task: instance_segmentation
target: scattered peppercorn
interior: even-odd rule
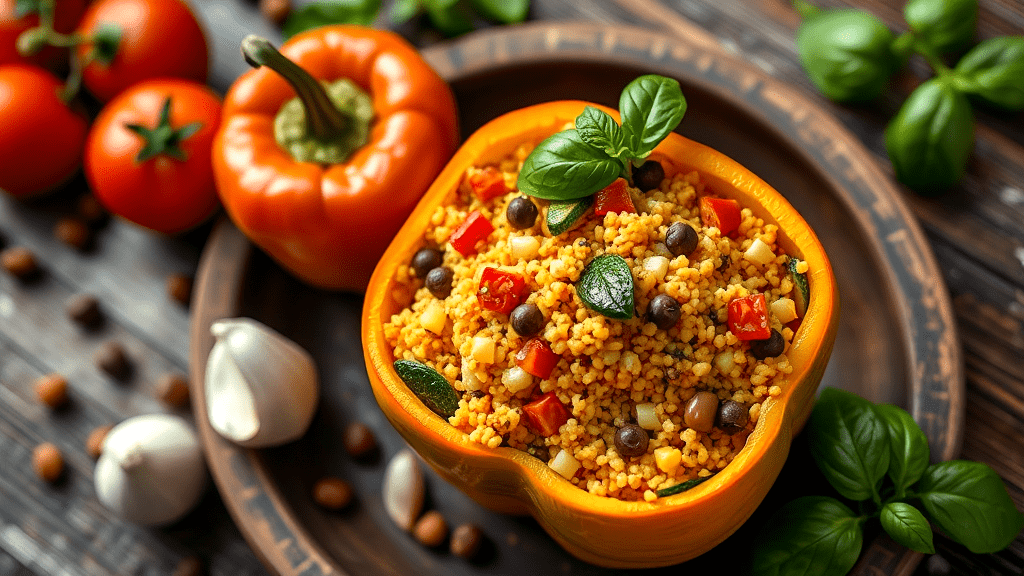
[[[545,318],[539,307],[532,303],[524,303],[514,308],[510,315],[510,323],[515,332],[521,336],[533,336],[542,330],[546,322]]]
[[[98,459],[102,452],[104,442],[107,435],[114,426],[108,424],[99,426],[93,429],[87,437],[85,445],[86,452],[92,459]]]
[[[425,285],[432,294],[439,299],[443,299],[450,295],[452,288],[452,282],[454,278],[454,273],[450,268],[443,266],[432,268],[427,274],[425,280]]]
[[[24,247],[16,246],[5,249],[0,254],[0,263],[11,275],[20,280],[27,280],[32,278],[38,271],[38,266],[34,254],[28,249]]]
[[[692,397],[686,405],[684,415],[684,423],[688,427],[701,432],[711,432],[718,412],[718,397],[714,393],[706,391],[699,391]]]
[[[181,559],[176,566],[172,576],[202,576],[206,573],[205,568],[201,560],[196,556],[188,556]]]
[[[157,397],[166,405],[173,408],[180,408],[189,404],[190,396],[188,381],[184,375],[177,373],[168,373],[161,376],[156,387]]]
[[[77,213],[84,221],[93,226],[101,224],[108,218],[109,214],[103,206],[94,195],[88,193],[83,195],[78,199],[77,208]]]
[[[119,343],[115,341],[107,341],[100,346],[94,357],[96,365],[102,370],[111,376],[118,379],[124,379],[129,375],[131,366],[126,352],[123,346]]]
[[[65,244],[77,250],[85,250],[90,246],[92,239],[92,233],[86,222],[79,218],[71,217],[66,217],[58,220],[55,224],[53,229],[53,233],[56,238]]]
[[[348,506],[352,499],[353,493],[353,489],[349,483],[339,478],[333,477],[324,477],[315,484],[313,491],[313,497],[315,502],[320,506],[329,510],[339,510]]]
[[[450,550],[453,555],[469,560],[474,558],[480,550],[483,542],[483,534],[480,528],[473,524],[462,524],[455,528],[451,535],[450,546]]]
[[[634,186],[645,192],[649,191],[660,186],[661,183],[665,177],[665,172],[663,167],[658,161],[650,160],[633,169],[632,175]]]
[[[627,423],[617,429],[614,436],[614,445],[619,454],[624,457],[629,458],[640,456],[646,453],[649,442],[649,437],[647,433],[643,428],[636,424],[631,423]]]
[[[371,429],[361,422],[351,422],[346,427],[343,433],[343,444],[348,454],[355,458],[360,458],[367,457],[377,449],[377,442],[374,434]]]
[[[32,465],[34,470],[38,477],[47,482],[55,482],[61,477],[64,467],[64,461],[63,456],[59,449],[52,443],[44,443],[35,447],[32,456]]]
[[[66,404],[68,400],[67,385],[66,379],[60,374],[52,373],[38,378],[35,382],[34,388],[37,396],[42,403],[51,408],[57,408]]]
[[[188,306],[191,298],[193,283],[193,279],[189,276],[181,274],[173,274],[167,277],[166,289],[170,298],[184,306]]]
[[[259,0],[258,8],[261,14],[269,21],[277,25],[282,25],[291,13],[292,7],[290,0]]]
[[[103,316],[100,307],[98,299],[89,294],[80,294],[69,299],[66,305],[66,312],[70,319],[81,326],[87,328],[92,328],[97,326],[101,321]]]
[[[715,425],[727,434],[736,434],[745,428],[749,420],[749,415],[748,408],[742,403],[731,400],[728,400],[720,404],[716,418]]]
[[[535,204],[526,196],[517,196],[510,201],[507,207],[506,213],[506,217],[510,225],[515,229],[524,229],[532,227],[535,223],[538,216],[538,210]]]
[[[667,247],[675,256],[692,254],[696,248],[698,243],[698,237],[696,232],[692,226],[683,222],[675,222],[667,230],[665,236],[665,242]]]
[[[421,544],[428,547],[435,547],[441,545],[447,536],[448,532],[448,526],[442,514],[436,510],[430,510],[417,520],[413,528],[413,537]]]
[[[436,249],[424,247],[418,250],[414,255],[411,264],[416,277],[425,278],[431,270],[442,265],[443,261],[443,256],[442,252]]]
[[[659,294],[652,299],[648,307],[647,317],[649,321],[653,323],[660,329],[666,330],[674,326],[680,318],[681,314],[681,309],[678,301],[666,294]]]
[[[751,353],[756,359],[763,360],[770,357],[776,357],[782,354],[785,348],[785,342],[783,337],[780,332],[773,328],[768,339],[750,341],[750,347]]]

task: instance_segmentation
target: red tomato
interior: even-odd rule
[[[115,26],[121,33],[112,59],[108,63],[95,59],[83,68],[83,84],[100,101],[106,102],[131,85],[143,80],[160,77],[184,78],[203,83],[207,79],[209,60],[208,45],[202,28],[188,5],[181,0],[98,0],[90,5],[78,29],[80,33],[91,36],[104,27]],[[103,44],[92,43],[78,46],[78,57],[86,60],[95,48],[102,55],[106,50]]]
[[[34,11],[20,18],[16,17],[18,0],[0,0],[0,64],[15,63],[29,63],[55,70],[67,63],[67,50],[54,47],[47,47],[33,55],[23,56],[17,51],[16,42],[21,33],[39,25],[38,11]],[[75,29],[85,9],[86,0],[59,0],[55,2],[54,15],[54,28],[57,32],[67,34]]]
[[[475,195],[482,201],[486,201],[498,196],[504,195],[507,191],[503,174],[494,167],[488,166],[479,171],[472,174],[468,179],[471,188]]]
[[[517,365],[530,374],[542,379],[547,379],[557,364],[560,357],[552,351],[548,342],[538,336],[527,341],[522,349],[517,352],[516,357]]]
[[[221,118],[221,99],[205,85],[181,79],[160,79],[146,81],[131,87],[105,106],[97,117],[89,134],[85,154],[85,174],[94,194],[110,211],[145,227],[168,233],[175,233],[194,227],[210,216],[219,205],[212,172],[211,150],[213,138]],[[154,130],[161,124],[162,112],[169,101],[169,126],[178,136],[162,139],[159,134],[149,137],[129,129],[129,125],[142,127],[141,131]],[[167,145],[147,159],[139,159],[148,143],[163,142]]]
[[[550,436],[558,433],[559,428],[572,416],[558,398],[554,391],[551,391],[525,405],[523,409],[528,421],[529,426],[543,436]]]
[[[611,212],[620,213],[624,212],[629,213],[637,213],[629,193],[626,180],[622,178],[618,178],[609,185],[596,193],[594,207],[594,211],[596,215],[603,215]]]
[[[728,323],[729,329],[739,340],[763,340],[771,337],[771,330],[767,310],[766,300],[764,294],[755,294],[736,298],[730,301],[728,308]]]
[[[62,83],[49,72],[36,66],[18,64],[0,66],[0,188],[17,197],[27,197],[51,191],[72,177],[81,165],[83,145],[88,128],[87,119],[71,110],[57,95]]]
[[[507,314],[522,302],[525,285],[525,280],[519,274],[501,271],[491,266],[482,270],[477,296],[481,306],[486,309]]]
[[[728,236],[737,230],[741,222],[741,211],[737,200],[711,197],[701,197],[700,202],[700,212],[702,221],[706,226],[718,228],[723,236]]]
[[[449,242],[454,249],[464,256],[469,256],[476,253],[476,244],[486,238],[494,229],[492,224],[478,211],[474,211],[468,215],[466,220],[455,230],[449,238]]]

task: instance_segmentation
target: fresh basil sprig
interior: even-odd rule
[[[1007,36],[992,38],[981,42],[966,54],[956,65],[953,78],[957,88],[970,96],[975,96],[989,104],[1009,110],[1024,110],[1024,36]]]
[[[896,542],[919,552],[934,553],[932,525],[976,553],[993,553],[1008,546],[1024,526],[1024,516],[1016,508],[999,476],[985,464],[968,461],[952,461],[929,465],[927,438],[908,413],[893,405],[875,405],[851,393],[827,387],[816,403],[807,427],[812,455],[820,470],[841,496],[855,502],[856,513],[840,500],[827,496],[806,496],[786,504],[767,521],[756,539],[751,572],[756,576],[840,576],[849,573],[861,552],[864,524],[877,517],[881,526]]]
[[[927,44],[930,49],[937,53],[959,52],[968,46],[974,37],[978,13],[977,0],[910,0],[904,6],[903,15],[917,41]]]
[[[619,110],[622,120],[621,126],[607,113],[589,106],[576,118],[576,127],[555,134],[542,141],[525,160],[519,174],[518,189],[527,195],[550,200],[570,200],[591,195],[622,176],[631,182],[632,167],[641,163],[665,137],[677,127],[686,111],[686,102],[677,80],[657,75],[644,75],[627,84],[620,97]]]

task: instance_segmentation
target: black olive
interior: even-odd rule
[[[646,453],[649,441],[647,431],[635,424],[631,423],[627,423],[616,430],[614,437],[614,445],[621,457],[630,458],[642,455]]]
[[[772,328],[770,338],[762,340],[754,340],[750,341],[750,349],[753,356],[760,360],[770,357],[776,357],[782,354],[785,348],[785,342],[781,333]]]
[[[665,236],[665,243],[669,250],[676,256],[692,254],[696,248],[698,243],[698,237],[696,232],[689,224],[682,222],[675,222],[667,230]]]
[[[538,215],[538,210],[536,206],[530,199],[525,196],[517,196],[510,201],[507,207],[506,216],[509,223],[514,229],[525,229],[533,226]]]
[[[667,294],[659,294],[652,299],[648,307],[647,314],[648,321],[654,323],[658,328],[667,330],[676,324],[681,314],[679,302]]]
[[[665,176],[665,172],[663,166],[657,161],[649,160],[634,169],[632,173],[634,185],[641,190],[646,192],[659,187]]]
[[[448,267],[441,266],[431,269],[427,274],[425,280],[425,284],[428,289],[436,298],[443,299],[447,297],[451,292],[454,275],[453,271]]]
[[[542,312],[535,304],[530,303],[526,303],[518,306],[510,313],[510,323],[516,333],[522,336],[531,336],[539,332],[544,327],[546,320]]]
[[[735,434],[745,428],[749,420],[749,413],[747,408],[744,404],[732,400],[728,400],[720,404],[715,421],[715,425],[729,435]]]
[[[424,247],[417,251],[412,259],[411,265],[416,276],[421,278],[425,278],[429,271],[442,265],[443,261],[443,256],[442,252],[436,249]]]

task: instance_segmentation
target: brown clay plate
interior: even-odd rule
[[[284,576],[399,574],[622,574],[587,565],[566,554],[530,519],[489,513],[428,472],[428,507],[440,510],[451,526],[473,521],[484,529],[488,544],[482,559],[471,564],[444,551],[424,549],[388,520],[379,490],[385,464],[404,444],[375,405],[367,380],[360,341],[361,297],[313,290],[290,278],[227,221],[217,226],[206,247],[198,275],[191,330],[191,367],[196,417],[215,481],[241,531],[272,573]],[[427,58],[452,85],[459,104],[464,136],[502,112],[546,100],[579,98],[616,106],[621,87],[640,74],[658,73],[679,79],[690,106],[679,131],[734,157],[786,195],[817,231],[829,254],[840,284],[842,325],[823,384],[848,389],[876,401],[892,402],[908,408],[928,434],[932,460],[950,459],[959,453],[963,422],[963,384],[960,351],[948,296],[924,236],[887,176],[855,138],[805,96],[747,64],[679,38],[670,38],[635,29],[586,24],[541,24],[483,32],[425,51]],[[306,437],[287,446],[259,451],[238,448],[211,431],[203,402],[203,369],[213,341],[207,328],[214,319],[234,316],[253,316],[297,341],[317,358],[323,388],[320,409]],[[799,437],[783,472],[762,507],[735,536],[685,567],[733,574],[754,533],[772,510],[797,495],[828,492]],[[855,574],[910,574],[921,559],[882,536],[869,534]],[[345,478],[356,488],[356,505],[342,513],[325,513],[312,504],[309,487],[321,476],[330,474]],[[370,462],[351,461],[339,444],[343,428],[355,419],[373,428],[382,446],[378,458]],[[679,573],[679,566],[652,572]]]

